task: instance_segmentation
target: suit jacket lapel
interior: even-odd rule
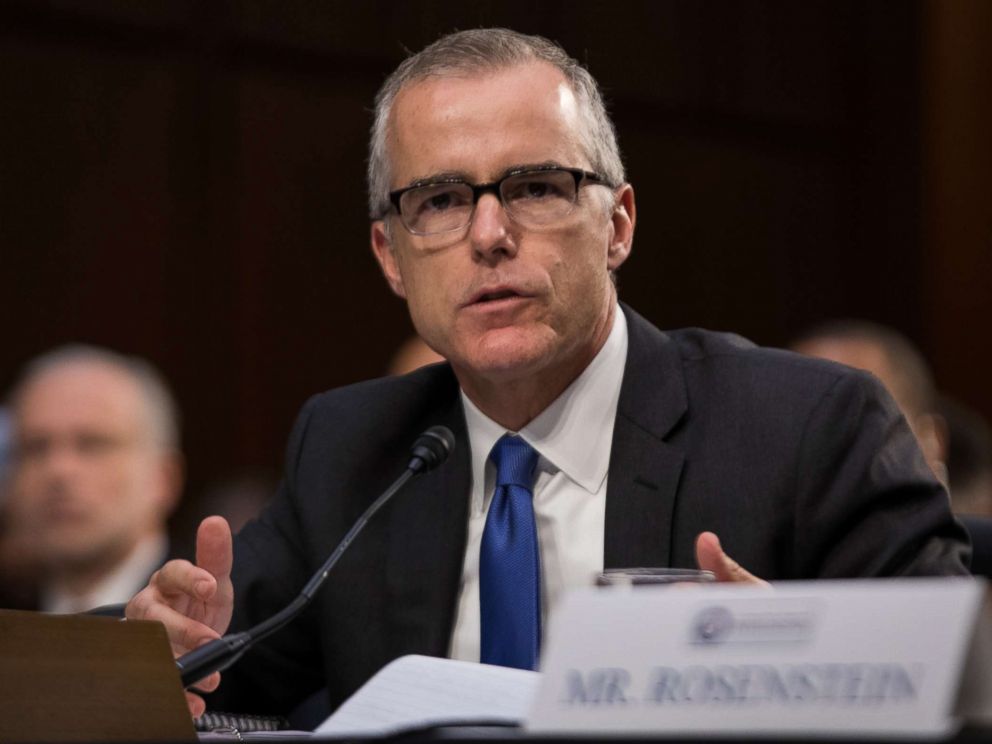
[[[687,413],[687,399],[680,355],[671,339],[627,307],[623,307],[628,326],[628,351],[613,437],[607,489],[604,561],[605,568],[666,567],[670,565],[673,514],[684,458],[680,449],[666,441]]]
[[[443,655],[447,653],[456,606],[466,543],[471,470],[466,423],[455,383],[454,393],[447,405],[438,407],[435,417],[423,425],[444,424],[455,434],[456,445],[448,461],[436,470],[413,479],[407,486],[409,492],[399,495],[390,517],[387,557],[387,609],[390,641],[396,654],[413,653]]]

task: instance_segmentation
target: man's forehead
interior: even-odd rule
[[[889,367],[888,356],[880,345],[868,339],[827,336],[813,339],[800,346],[809,353],[839,362],[860,369],[872,371]]]
[[[394,179],[405,183],[444,172],[455,172],[478,179],[495,177],[510,168],[525,164],[559,162],[564,165],[587,165],[574,163],[580,135],[580,111],[574,92],[562,73],[551,64],[535,60],[499,69],[431,77],[410,83],[400,91],[392,110],[389,143]]]
[[[144,413],[141,391],[137,382],[124,371],[100,362],[81,361],[69,363],[40,372],[23,386],[16,399],[13,411],[15,421],[52,424],[78,425],[86,422],[92,424],[101,423],[121,425],[136,424]]]

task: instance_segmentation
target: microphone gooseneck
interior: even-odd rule
[[[308,606],[338,560],[373,515],[414,476],[434,469],[444,462],[453,450],[455,443],[454,435],[446,426],[433,426],[421,434],[411,447],[410,460],[405,471],[370,505],[354,524],[322,566],[307,583],[296,598],[281,611],[246,631],[228,634],[182,656],[176,660],[183,686],[188,687],[209,674],[226,669],[239,659],[252,645],[280,629],[296,617]]]

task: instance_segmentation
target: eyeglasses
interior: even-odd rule
[[[470,224],[477,203],[483,194],[493,192],[511,218],[523,227],[538,227],[553,224],[570,214],[577,203],[580,187],[587,183],[609,185],[601,175],[580,169],[550,166],[524,169],[512,172],[495,182],[477,185],[454,179],[415,185],[391,192],[389,198],[405,228],[415,235],[433,235],[461,230]]]

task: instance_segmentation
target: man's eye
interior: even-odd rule
[[[547,196],[554,191],[551,185],[545,182],[539,181],[530,181],[525,186],[526,195],[532,198],[539,198]]]
[[[50,439],[42,437],[30,437],[23,440],[15,449],[15,456],[22,461],[32,461],[44,458],[51,449],[52,443]]]
[[[533,200],[541,200],[555,198],[559,198],[563,196],[562,190],[555,180],[541,177],[534,177],[516,182],[508,188],[507,199],[520,201]]]
[[[438,211],[442,211],[453,205],[453,198],[450,192],[433,195],[427,202],[426,207],[432,210]]]
[[[461,189],[444,186],[428,187],[419,192],[416,197],[415,212],[428,214],[446,211],[463,206],[472,199],[463,194]]]

